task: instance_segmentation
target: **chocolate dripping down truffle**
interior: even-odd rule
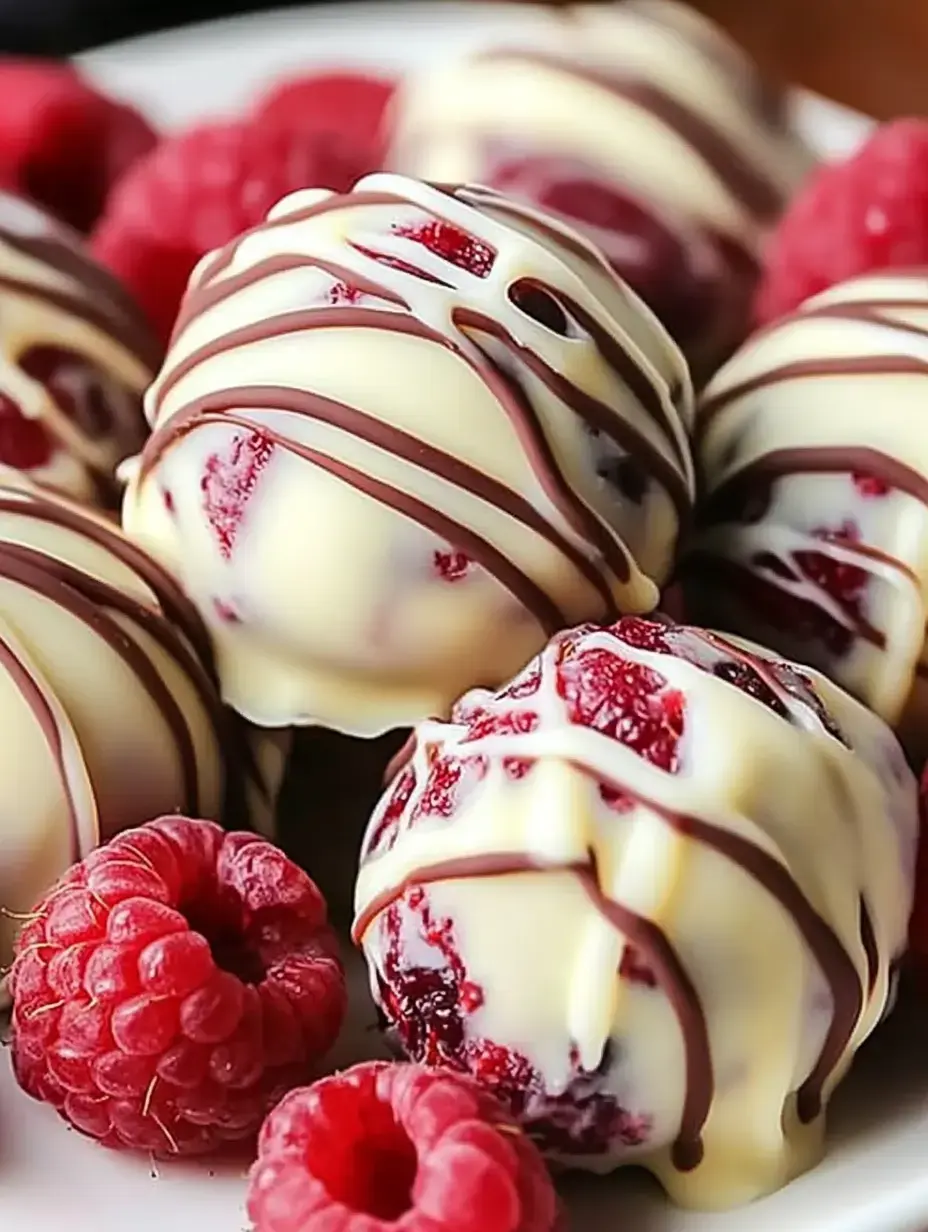
[[[206,627],[172,578],[105,518],[33,483],[9,468],[0,468],[0,713],[3,717],[0,789],[3,795],[0,869],[0,967],[8,960],[15,913],[24,913],[65,868],[118,831],[174,811],[212,818],[221,816],[226,754],[236,797],[270,809],[274,783],[260,781],[250,757],[247,732],[232,738],[230,716],[220,703]]]
[[[745,336],[764,237],[815,160],[790,124],[786,90],[764,79],[756,65],[718,28],[688,6],[663,0],[628,0],[625,4],[572,4],[527,24],[523,41],[478,50],[411,75],[398,93],[392,117],[393,145],[387,161],[393,169],[426,179],[476,181],[550,211],[597,242],[621,276],[648,302],[681,345],[700,384]]]
[[[160,350],[140,311],[117,281],[87,254],[80,237],[30,203],[0,191],[0,424],[0,464],[10,465],[78,500],[115,506],[118,497],[114,476],[117,465],[140,448],[146,434],[141,398],[160,361]]]
[[[928,451],[919,422],[928,387],[928,273],[918,269],[856,279],[808,301],[796,313],[757,334],[716,376],[701,399],[696,439],[706,498],[683,574],[693,611],[699,618],[763,642],[821,669],[897,728],[915,764],[922,765],[928,752],[928,553]]]
[[[623,1164],[644,1165],[685,1206],[723,1210],[771,1192],[816,1163],[824,1150],[824,1107],[858,1049],[890,1006],[893,967],[905,948],[918,822],[916,783],[887,725],[826,679],[749,644],[692,628],[626,618],[610,629],[589,626],[561,634],[498,694],[476,689],[455,705],[450,722],[421,723],[368,827],[356,892],[355,940],[364,948],[375,996],[397,1037],[417,1060],[470,1070],[505,1100],[549,1153],[570,1165],[605,1171]]]
[[[179,577],[212,631],[225,700],[258,726],[320,724],[367,737],[443,712],[466,686],[503,680],[562,626],[654,609],[693,503],[693,474],[688,439],[692,398],[687,366],[666,332],[588,243],[544,215],[477,187],[423,184],[392,175],[366,177],[348,196],[306,191],[283,200],[263,224],[203,261],[195,273],[166,362],[146,401],[153,432],[139,460],[124,503],[124,525]]]

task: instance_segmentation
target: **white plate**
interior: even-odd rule
[[[928,1004],[904,1006],[869,1046],[832,1109],[831,1150],[827,1162],[774,1197],[725,1217],[693,1215],[673,1210],[651,1183],[625,1175],[599,1180],[581,1179],[566,1186],[575,1232],[875,1232],[926,1232],[928,1223]],[[543,19],[514,8],[445,4],[390,3],[297,10],[223,22],[112,47],[84,57],[85,66],[107,87],[141,105],[165,127],[237,108],[280,73],[326,62],[397,69],[524,28],[524,22]],[[211,1173],[200,1167],[162,1166],[154,1178],[146,1161],[115,1156],[66,1131],[51,1112],[22,1097],[14,1087],[5,1056],[0,1056],[0,1229],[4,1232],[236,1232],[244,1226],[242,1174],[233,1171]],[[866,130],[868,121],[805,95],[797,100],[797,117],[810,139],[826,154],[839,154],[852,148]],[[355,968],[356,1014],[336,1059],[349,1063],[372,1046],[370,1007],[364,1005],[362,972]]]

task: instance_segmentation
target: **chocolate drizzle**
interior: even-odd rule
[[[683,1039],[687,1078],[681,1125],[671,1154],[675,1167],[682,1172],[697,1168],[703,1157],[702,1133],[714,1100],[714,1076],[707,1024],[700,998],[683,963],[658,926],[603,894],[593,851],[584,862],[550,863],[523,853],[499,853],[447,860],[415,869],[384,892],[376,895],[359,910],[351,934],[360,947],[368,930],[381,913],[413,886],[477,878],[511,876],[529,872],[563,872],[578,876],[594,907],[636,947],[653,970],[677,1018]],[[679,834],[711,850],[740,869],[778,903],[793,922],[823,974],[832,998],[832,1018],[821,1052],[797,1094],[797,1115],[805,1123],[815,1120],[822,1110],[824,1088],[841,1062],[858,1026],[866,992],[872,991],[880,961],[866,905],[861,904],[861,944],[868,966],[866,991],[854,962],[835,932],[814,908],[785,865],[748,839],[699,818],[675,812],[596,773],[597,780],[635,799]],[[366,863],[370,869],[390,856],[374,857]],[[574,763],[579,772],[592,774],[588,767]]]
[[[600,321],[571,298],[545,287],[573,316],[619,384],[626,388],[666,442],[666,454],[627,418],[567,380],[491,316],[453,303],[447,334],[417,316],[405,294],[337,262],[302,253],[285,252],[266,257],[238,272],[232,267],[253,230],[207,260],[187,295],[174,335],[176,341],[191,322],[267,279],[303,268],[326,275],[372,303],[327,303],[285,311],[212,338],[167,366],[155,387],[155,429],[142,453],[139,481],[144,482],[169,450],[198,426],[220,422],[256,433],[414,521],[468,553],[525,606],[547,633],[571,621],[542,587],[491,544],[465,526],[397,488],[329,455],[323,448],[309,448],[249,417],[248,411],[281,412],[328,423],[475,496],[545,539],[597,592],[604,620],[616,615],[615,583],[627,584],[633,576],[633,562],[621,538],[575,489],[563,470],[548,437],[544,421],[517,369],[526,370],[581,421],[619,446],[667,492],[682,525],[690,518],[693,495],[689,454],[672,398],[682,396],[682,386],[663,394],[659,379],[631,346],[623,346]],[[159,423],[160,411],[179,384],[199,367],[230,352],[306,331],[339,328],[400,334],[449,350],[487,387],[510,422],[539,485],[576,538],[568,537],[525,497],[467,463],[360,409],[308,391],[261,384],[212,391],[185,404]],[[420,211],[431,223],[459,227],[438,211],[395,193],[363,189],[349,195],[328,197],[270,220],[255,231],[297,224],[331,212],[374,206]],[[365,233],[364,259],[389,265],[398,259],[371,251]],[[397,272],[413,288],[420,275],[400,261]],[[445,192],[467,206],[468,194],[484,192],[464,187]],[[491,339],[506,357],[481,345],[478,335]],[[576,247],[589,263],[599,264],[579,239]]]
[[[46,551],[7,541],[0,542],[0,577],[52,602],[93,631],[131,672],[161,716],[179,760],[183,787],[183,800],[176,803],[196,816],[202,813],[197,748],[189,719],[162,677],[144,645],[129,635],[126,625],[135,626],[177,666],[193,690],[208,722],[213,726],[219,750],[225,747],[226,721],[212,672],[208,634],[194,609],[165,572],[134,545],[101,521],[35,489],[21,491],[0,486],[0,514],[48,523],[93,542],[132,572],[150,588],[159,607],[148,606],[120,588]],[[31,704],[48,739],[48,726],[32,700]]]
[[[481,53],[478,60],[512,60],[549,69],[596,87],[647,112],[687,143],[733,198],[737,201],[759,222],[772,222],[779,214],[784,204],[784,193],[730,141],[723,132],[665,91],[643,78],[622,70],[601,68],[568,56],[534,49],[512,50],[499,49]]]

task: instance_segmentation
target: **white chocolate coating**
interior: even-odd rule
[[[15,922],[7,913],[27,912],[52,882],[73,862],[118,831],[166,813],[185,811],[194,816],[218,817],[222,798],[221,713],[218,691],[204,664],[209,651],[203,627],[172,579],[106,519],[36,486],[9,468],[0,468],[0,713],[3,732],[0,759],[0,969],[7,964]]]
[[[504,165],[525,156],[551,160],[549,173],[622,187],[652,210],[656,222],[676,237],[696,277],[723,279],[729,249],[742,253],[741,267],[755,265],[762,238],[813,164],[812,155],[792,129],[787,116],[785,92],[764,83],[756,67],[718,28],[688,8],[665,0],[627,0],[623,3],[571,6],[523,45],[478,52],[411,76],[398,93],[393,115],[395,137],[387,163],[396,170],[432,181],[466,181],[509,190]],[[594,206],[585,229],[625,272],[636,267],[621,217]],[[692,338],[703,362],[732,342],[731,331],[745,321],[731,322],[721,299],[699,337]],[[512,192],[538,202],[541,187],[517,177]],[[651,302],[645,287],[635,286]]]
[[[0,462],[22,468],[33,480],[55,487],[75,499],[115,503],[113,477],[117,465],[140,447],[146,433],[141,407],[143,392],[153,377],[159,349],[136,307],[115,280],[84,251],[81,238],[31,204],[0,191],[0,424]]]
[[[466,687],[505,680],[556,630],[581,620],[653,609],[672,564],[679,526],[693,499],[693,475],[688,440],[693,396],[684,361],[662,327],[583,240],[546,219],[479,188],[438,189],[391,175],[366,177],[347,197],[308,191],[282,200],[265,223],[199,265],[162,371],[147,397],[153,432],[126,492],[125,529],[178,576],[213,633],[224,699],[261,727],[317,723],[366,737],[443,712]]]
[[[797,312],[752,338],[713,380],[702,399],[697,436],[707,506],[686,575],[697,612],[707,620],[815,664],[895,726],[918,765],[928,756],[928,651],[924,640],[928,615],[928,438],[919,426],[928,389],[928,270],[858,278],[812,299]],[[756,507],[739,517],[740,492]],[[805,616],[794,607],[797,602],[808,605]]]
[[[587,1129],[591,1094],[624,1110],[595,1154],[569,1153],[568,1162],[605,1170],[627,1162],[647,1166],[681,1205],[710,1209],[733,1207],[778,1188],[819,1160],[823,1147],[823,1105],[890,1003],[893,964],[903,950],[911,901],[917,814],[916,785],[895,739],[882,722],[828,681],[747,644],[679,626],[656,626],[664,643],[631,646],[621,629],[646,623],[629,619],[612,630],[589,627],[557,637],[502,695],[475,690],[458,703],[451,723],[420,724],[411,755],[371,819],[356,890],[357,927],[378,999],[403,970],[442,971],[452,986],[467,990],[459,1055],[428,1058],[480,1068],[484,1040],[525,1059],[537,1077],[522,1116],[537,1127],[565,1091],[583,1096],[578,1130]],[[584,672],[585,655],[608,661],[622,683],[637,672],[656,672],[683,705],[676,763],[663,769],[604,731],[580,724],[569,709],[578,701],[633,742],[650,719]],[[756,697],[719,675],[719,668],[747,674]],[[627,959],[650,966],[651,980],[626,977]],[[411,1012],[428,1019],[432,1002],[411,995]],[[561,672],[579,672],[568,687]]]

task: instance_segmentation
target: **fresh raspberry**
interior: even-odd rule
[[[4,102],[0,118],[0,184],[45,206],[51,213],[84,233],[90,230],[102,212],[111,188],[133,163],[156,144],[156,134],[146,120],[131,106],[106,97],[85,81],[71,65],[56,62],[0,59],[0,93]]]
[[[323,1079],[310,1088],[291,1092],[269,1116],[261,1132],[258,1158],[251,1171],[247,1208],[256,1232],[295,1232],[317,1226],[331,1232],[487,1232],[552,1232],[561,1225],[556,1195],[542,1158],[499,1103],[472,1080],[454,1073],[412,1065],[371,1062]]]
[[[912,953],[916,960],[928,969],[928,766],[926,768],[921,781],[920,807],[921,817],[921,833],[916,867],[914,907],[910,927],[909,940]]]
[[[312,1066],[334,1042],[345,1011],[345,981],[322,897],[308,876],[269,843],[249,833],[227,833],[212,822],[168,816],[123,834],[70,870],[42,901],[20,935],[9,983],[14,1003],[12,1049],[14,1071],[25,1092],[52,1104],[69,1124],[107,1146],[168,1156],[201,1154],[255,1135],[264,1116],[286,1091],[309,1078]]]
[[[204,254],[229,242],[243,231],[263,221],[270,208],[291,191],[319,186],[346,193],[362,175],[374,169],[365,150],[360,153],[336,133],[265,122],[236,121],[205,124],[166,139],[136,164],[116,188],[92,237],[92,248],[98,259],[122,278],[145,309],[165,341],[169,337],[192,269]]]
[[[392,80],[351,72],[336,72],[302,75],[279,82],[259,101],[255,109],[255,118],[261,123],[286,124],[307,131],[319,130],[338,133],[346,139],[382,154],[385,142],[385,123],[387,111],[396,87]]]
[[[819,167],[800,191],[769,241],[762,284],[757,297],[755,315],[760,323],[775,320],[796,309],[807,298],[852,277],[877,270],[928,265],[928,120],[901,119],[882,125],[857,153],[844,162]]]

